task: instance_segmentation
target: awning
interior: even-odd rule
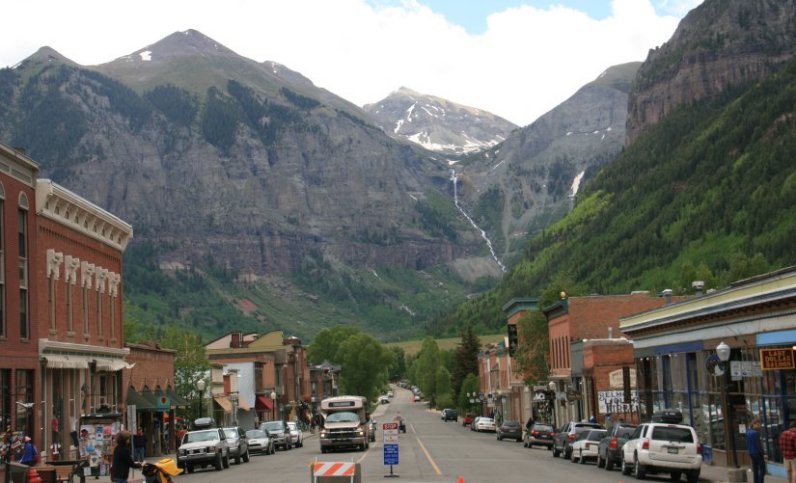
[[[148,387],[149,386],[144,386],[144,389],[140,392],[140,396],[148,403],[146,409],[153,411],[157,408],[157,402],[153,393]]]
[[[178,394],[174,390],[171,386],[167,386],[166,392],[171,399],[171,403],[173,407],[188,407],[190,404],[183,398]]]
[[[94,359],[96,362],[96,370],[101,371],[115,372],[124,369],[128,369],[132,368],[136,364],[130,364],[126,362],[122,359],[114,358],[100,358],[98,357]]]
[[[232,404],[227,396],[216,396],[212,399],[227,413],[232,413]]]
[[[126,402],[127,406],[135,405],[137,410],[147,410],[154,409],[154,406],[141,395],[137,392],[133,386],[129,386],[127,391]]]
[[[238,408],[241,410],[247,411],[251,410],[251,408],[244,400],[240,399],[239,398],[238,404]]]
[[[94,359],[92,358],[80,355],[60,355],[49,354],[42,356],[46,361],[46,367],[53,369],[87,369],[89,366],[89,362]]]
[[[270,397],[263,395],[257,395],[255,403],[255,407],[258,411],[263,409],[271,411],[274,407],[273,402]]]

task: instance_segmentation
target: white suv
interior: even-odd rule
[[[689,483],[696,483],[699,479],[702,462],[702,448],[695,431],[692,427],[686,425],[661,423],[652,422],[639,425],[623,447],[622,452],[622,473],[629,476],[632,472],[636,479],[644,479],[648,473],[670,473],[672,481],[679,481],[684,473]]]

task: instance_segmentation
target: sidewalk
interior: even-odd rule
[[[722,466],[715,466],[703,465],[701,471],[701,476],[700,481],[708,481],[716,483],[725,483],[729,481],[727,468]],[[765,477],[765,483],[788,483],[786,478],[782,478],[767,474]],[[750,483],[753,482],[751,471],[748,469],[746,476],[746,481]]]

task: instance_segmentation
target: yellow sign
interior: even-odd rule
[[[761,370],[773,370],[796,369],[796,365],[794,361],[793,349],[789,348],[779,349],[760,349],[760,354]]]

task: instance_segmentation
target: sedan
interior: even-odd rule
[[[249,444],[249,453],[260,453],[269,455],[275,453],[275,448],[273,439],[272,439],[265,430],[254,429],[246,432]]]
[[[599,443],[607,434],[607,430],[601,429],[594,429],[586,431],[582,431],[574,442],[571,443],[571,461],[583,464],[589,459],[596,460],[598,455],[598,449]]]
[[[302,430],[298,427],[298,423],[294,421],[290,421],[286,423],[289,433],[290,440],[293,447],[303,447],[303,435]]]
[[[545,446],[549,449],[551,449],[553,445],[553,440],[555,433],[554,427],[551,425],[543,423],[534,423],[530,429],[525,434],[524,446],[530,448],[536,445],[540,445]]]
[[[485,431],[492,432],[496,432],[496,424],[493,418],[485,417],[480,417],[474,424],[475,430],[480,432]]]
[[[497,427],[496,432],[496,437],[498,441],[502,441],[505,438],[514,439],[518,442],[522,442],[522,427],[519,421],[505,421]]]

